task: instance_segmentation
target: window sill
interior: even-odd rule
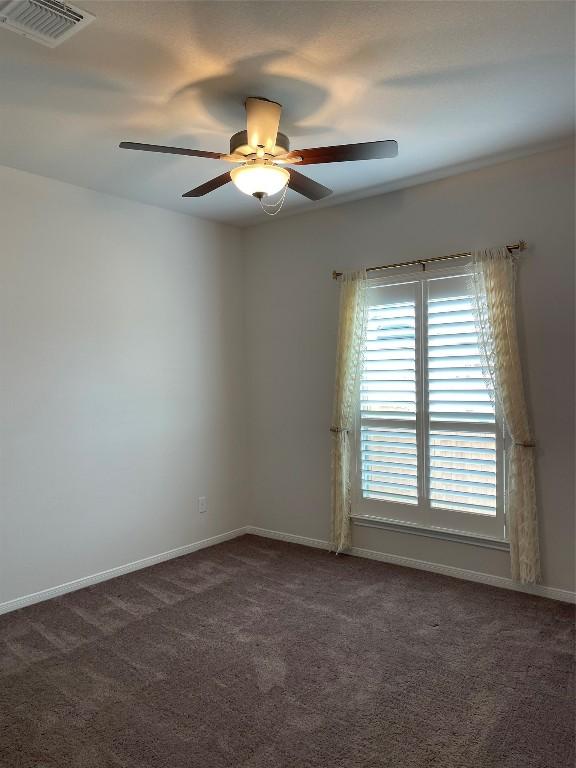
[[[491,538],[470,533],[437,528],[430,528],[411,523],[365,515],[352,515],[351,518],[354,525],[362,527],[373,527],[400,533],[416,535],[492,549],[504,551],[509,551],[510,547],[509,542],[501,539]]]

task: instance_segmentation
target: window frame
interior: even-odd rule
[[[407,420],[373,417],[375,426],[403,426],[416,425],[418,503],[414,504],[362,497],[362,480],[360,391],[361,375],[359,375],[355,397],[354,433],[350,436],[354,453],[352,485],[352,516],[357,522],[382,523],[385,527],[412,532],[436,533],[442,537],[463,540],[467,538],[504,543],[508,541],[505,493],[507,452],[506,436],[497,401],[495,407],[495,423],[435,421],[435,429],[452,429],[463,432],[470,431],[496,434],[496,516],[448,509],[431,505],[430,494],[429,447],[430,432],[427,351],[428,334],[427,321],[428,284],[431,279],[445,277],[465,277],[469,272],[469,266],[465,263],[446,267],[437,267],[425,271],[413,268],[396,272],[392,275],[370,278],[367,290],[414,282],[418,284],[416,293],[415,322],[416,413],[414,422]]]

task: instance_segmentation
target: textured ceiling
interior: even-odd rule
[[[201,199],[181,199],[181,193],[231,168],[218,161],[117,150],[120,139],[226,151],[231,133],[244,128],[243,97],[257,94],[284,104],[282,130],[291,137],[292,148],[394,138],[400,143],[397,159],[307,167],[304,172],[336,191],[331,201],[367,194],[451,167],[484,161],[568,137],[574,129],[574,5],[570,2],[474,2],[291,2],[287,0],[253,2],[77,1],[96,16],[96,22],[56,49],[49,49],[0,28],[0,164],[182,212],[238,223],[264,216],[255,202],[229,185]],[[315,206],[290,190],[286,210]]]

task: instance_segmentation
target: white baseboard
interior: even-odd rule
[[[288,542],[325,550],[329,549],[329,542],[322,540],[304,537],[293,534],[284,533],[261,528],[253,526],[246,526],[245,533]]]
[[[563,589],[538,585],[526,585],[515,582],[509,578],[468,570],[446,565],[399,556],[361,548],[353,547],[349,553],[354,556],[376,560],[392,564],[441,574],[464,580],[486,584],[492,586],[526,593],[570,603],[576,603],[576,593]],[[273,539],[295,543],[327,550],[330,544],[326,541],[308,538],[286,533],[248,526],[244,532]]]
[[[247,533],[248,529],[243,527],[193,543],[106,570],[34,593],[0,603],[0,615],[101,582],[141,569],[146,568],[161,562],[188,554],[201,549],[238,537]]]
[[[0,615],[110,579],[172,559],[247,534],[251,534],[325,550],[329,550],[329,543],[324,540],[316,539],[250,526],[246,526],[216,536],[167,551],[34,593],[0,603]],[[502,588],[536,595],[570,603],[576,603],[576,593],[567,590],[539,585],[534,586],[518,584],[511,579],[430,562],[359,548],[352,548],[351,555],[446,575],[452,577]]]

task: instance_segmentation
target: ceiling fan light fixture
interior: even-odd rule
[[[230,175],[235,186],[242,192],[247,195],[259,197],[273,195],[281,191],[288,184],[290,177],[290,173],[285,169],[270,163],[261,163],[255,162],[246,164],[231,170]]]
[[[211,159],[242,164],[231,171],[222,174],[184,193],[181,197],[190,198],[202,197],[232,182],[243,193],[257,198],[265,212],[272,216],[278,213],[285,199],[288,188],[311,201],[320,200],[332,194],[332,190],[294,169],[288,172],[281,165],[315,165],[379,159],[397,157],[398,145],[394,139],[301,149],[291,151],[289,138],[279,130],[279,126],[282,108],[280,104],[261,97],[250,97],[245,100],[246,116],[246,130],[237,131],[230,139],[230,154],[209,151],[123,141],[119,144],[122,149],[139,150]],[[0,8],[7,2],[14,4],[21,0],[0,0]],[[32,2],[50,3],[56,0],[28,0]]]

